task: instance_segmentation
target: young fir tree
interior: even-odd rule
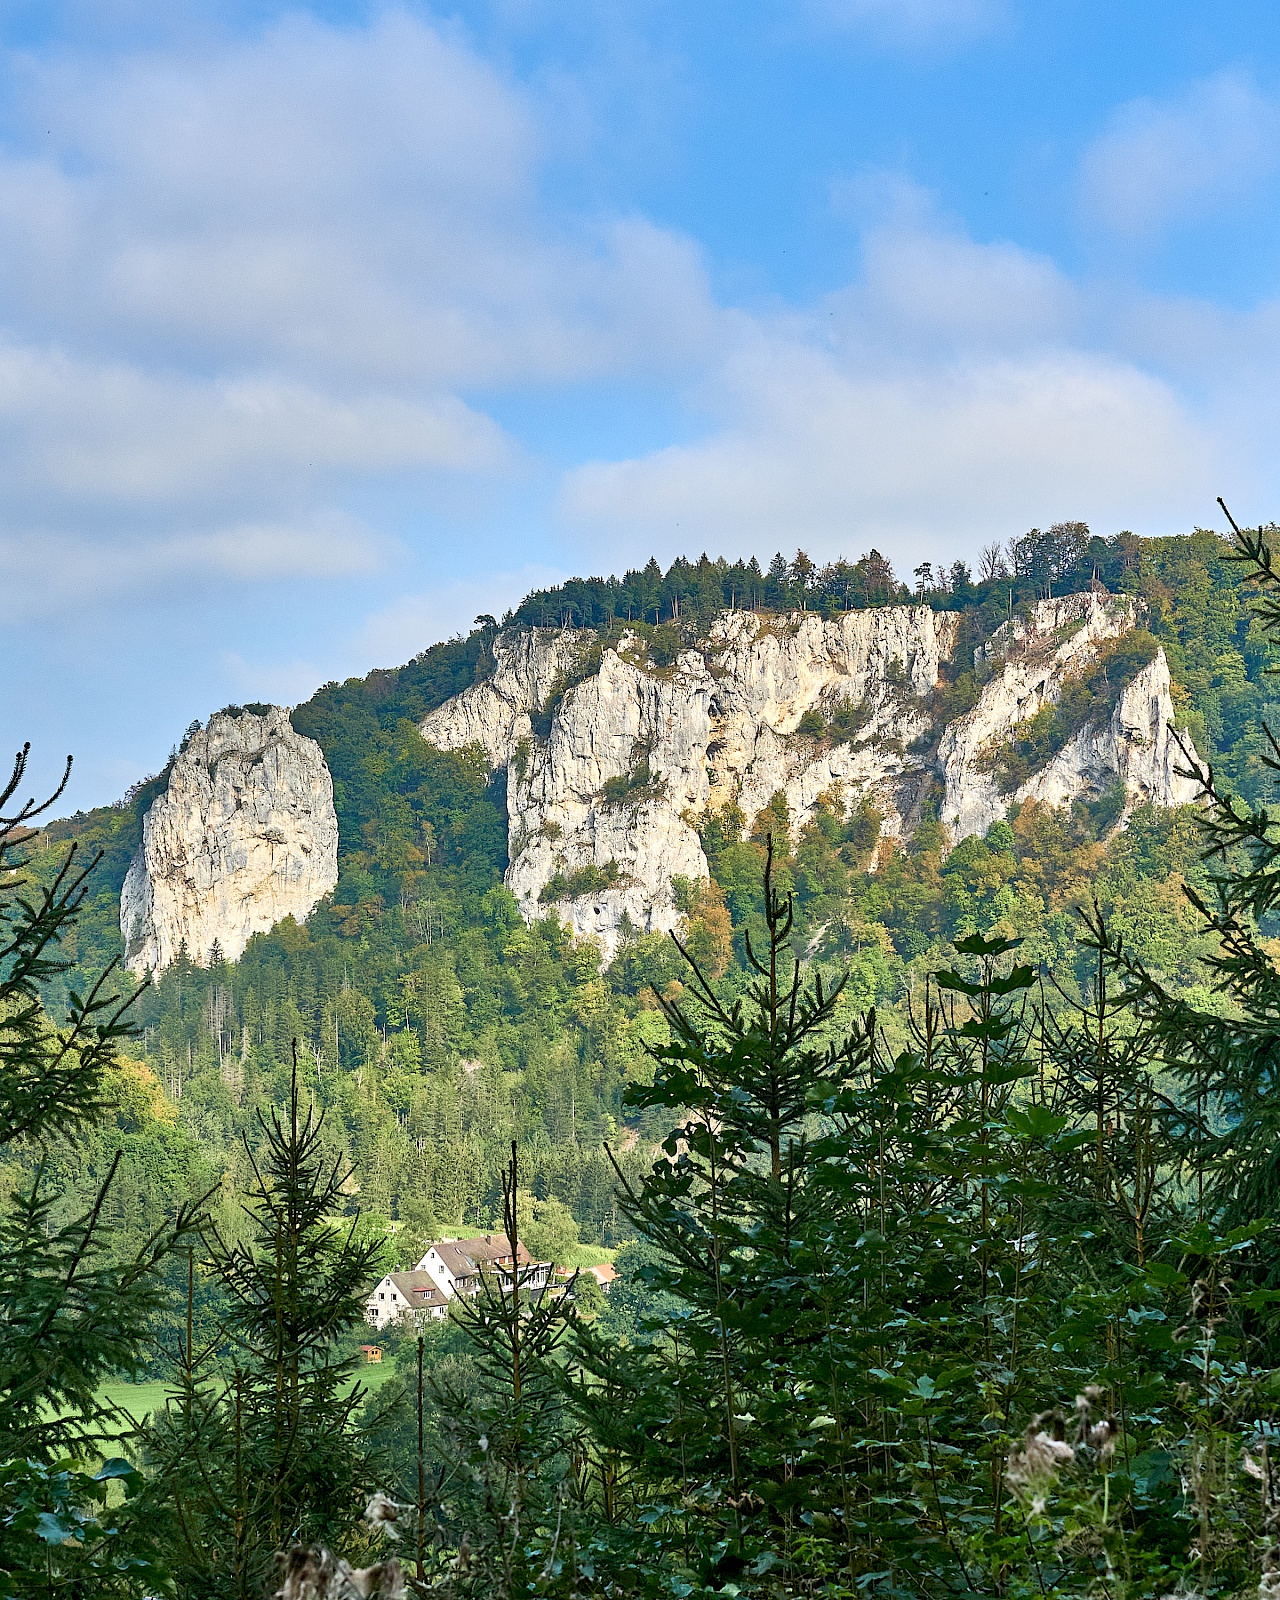
[[[203,1233],[207,1263],[231,1307],[214,1345],[196,1348],[191,1325],[180,1347],[174,1393],[146,1437],[159,1488],[170,1509],[171,1564],[181,1594],[195,1600],[259,1600],[279,1554],[297,1546],[361,1554],[367,1535],[360,1525],[376,1473],[356,1418],[367,1393],[354,1381],[359,1357],[343,1353],[343,1338],[362,1322],[365,1291],[378,1269],[383,1244],[337,1222],[346,1205],[347,1163],[326,1153],[322,1116],[301,1101],[295,1052],[288,1114],[258,1114],[259,1152],[244,1142],[254,1181],[242,1204],[248,1227],[245,1240],[228,1239],[212,1225]]]
[[[1280,1323],[1275,1312],[1280,1289],[1280,979],[1266,928],[1280,910],[1280,815],[1269,805],[1248,806],[1222,785],[1213,770],[1187,751],[1188,769],[1203,787],[1205,858],[1213,867],[1208,894],[1184,890],[1216,948],[1206,961],[1228,1006],[1209,1012],[1170,991],[1095,913],[1091,929],[1099,953],[1118,980],[1118,1001],[1138,1020],[1165,1080],[1155,1101],[1165,1109],[1170,1164],[1184,1191],[1184,1224],[1176,1255],[1157,1265],[1184,1306],[1180,1335],[1181,1381],[1165,1422],[1185,1488],[1182,1520],[1194,1532],[1187,1561],[1201,1589],[1221,1587],[1262,1565],[1261,1596],[1280,1592],[1280,1483],[1271,1458],[1280,1417]],[[1267,633],[1280,631],[1280,576],[1275,566],[1277,527],[1240,530],[1234,522],[1235,554],[1255,592],[1253,610]],[[1259,1487],[1252,1505],[1241,1495],[1242,1465]],[[1280,773],[1280,746],[1268,728],[1270,771]]]
[[[56,801],[67,781],[42,805],[29,801],[4,814],[27,775],[25,746],[0,797],[0,1148],[33,1148],[39,1155],[32,1180],[0,1203],[0,1593],[136,1595],[164,1584],[154,1546],[136,1516],[140,1476],[107,1445],[129,1422],[101,1395],[104,1377],[135,1371],[161,1290],[156,1268],[193,1227],[194,1208],[180,1205],[173,1220],[124,1260],[115,1255],[103,1217],[120,1159],[118,1153],[87,1212],[67,1217],[46,1176],[46,1156],[98,1117],[104,1108],[119,1041],[130,1032],[110,967],[84,998],[72,993],[64,1022],[55,1022],[42,1007],[41,987],[70,965],[58,955],[58,942],[74,925],[94,863],[81,864],[73,845],[49,885],[35,889],[23,874],[23,850],[34,834],[29,824]],[[124,1488],[124,1502],[107,1490],[116,1479]]]
[[[1116,1017],[1104,984],[1077,1014],[1050,1018],[1010,940],[973,936],[956,944],[963,970],[937,973],[914,1016],[910,1048],[891,1056],[870,1016],[848,1041],[826,1041],[833,999],[790,966],[788,909],[767,886],[769,946],[746,1004],[729,1008],[693,974],[702,1007],[669,1006],[672,1044],[656,1051],[655,1083],[634,1098],[683,1112],[650,1176],[622,1202],[658,1262],[645,1275],[666,1294],[643,1342],[615,1347],[583,1328],[568,1386],[584,1430],[582,1479],[602,1525],[582,1542],[620,1594],[949,1594],[1149,1596],[1183,1590],[1232,1594],[1259,1572],[1256,1542],[1278,1527],[1267,1448],[1271,1376],[1248,1322],[1262,1303],[1234,1291],[1232,1265],[1254,1230],[1214,1231],[1199,1210],[1199,1143],[1186,1147],[1187,1104],[1163,1091],[1143,1036]]]
[[[663,1154],[639,1189],[626,1187],[619,1205],[659,1258],[645,1274],[676,1309],[646,1344],[618,1350],[584,1327],[576,1345],[582,1376],[573,1386],[574,1402],[591,1438],[590,1458],[605,1521],[601,1545],[641,1591],[671,1579],[698,1592],[732,1583],[738,1592],[788,1590],[799,1574],[849,1567],[851,1449],[862,1428],[844,1404],[842,1377],[831,1369],[847,1320],[835,1276],[842,1265],[822,1241],[846,1230],[847,1202],[828,1187],[808,1135],[814,1108],[837,1093],[870,1048],[870,1032],[833,1045],[824,1040],[841,988],[806,987],[790,954],[791,911],[774,890],[770,841],[765,880],[766,949],[747,948],[756,978],[745,1002],[726,1006],[693,966],[696,1005],[664,1001],[672,1043],[657,1051],[653,1085],[631,1091],[634,1104],[681,1110],[684,1119],[665,1141]]]
[[[1226,1227],[1248,1225],[1262,1218],[1280,1218],[1280,975],[1262,928],[1280,912],[1280,816],[1272,806],[1245,806],[1188,752],[1190,771],[1200,782],[1205,800],[1206,859],[1215,865],[1208,896],[1186,891],[1206,930],[1216,937],[1217,951],[1208,961],[1220,991],[1233,1002],[1229,1014],[1206,1014],[1189,1001],[1175,997],[1099,922],[1095,929],[1102,952],[1124,985],[1121,1001],[1143,1020],[1160,1056],[1181,1082],[1188,1144],[1202,1142],[1208,1192],[1201,1199]],[[1254,611],[1267,633],[1280,633],[1280,574],[1275,569],[1277,528],[1242,531],[1232,522],[1238,540],[1232,558],[1243,565],[1255,592]],[[1280,1285],[1280,1233],[1257,1253],[1267,1284]],[[1272,754],[1264,764],[1280,774],[1280,745],[1267,729]]]
[[[582,1547],[584,1500],[576,1441],[564,1403],[561,1349],[574,1320],[573,1281],[562,1294],[535,1290],[529,1282],[533,1265],[520,1265],[520,1203],[517,1149],[514,1141],[503,1180],[503,1225],[510,1248],[510,1266],[503,1273],[484,1271],[476,1295],[454,1299],[453,1314],[472,1360],[463,1384],[442,1369],[429,1384],[434,1428],[433,1455],[439,1467],[433,1481],[431,1537],[428,1548],[423,1439],[419,1434],[418,1528],[415,1551],[415,1579],[420,1591],[498,1600],[553,1593],[593,1593],[591,1549]],[[419,1364],[417,1410],[422,1418],[422,1372]]]

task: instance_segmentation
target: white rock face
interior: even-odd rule
[[[1080,798],[1097,798],[1121,779],[1125,782],[1126,813],[1143,802],[1167,807],[1190,803],[1198,796],[1198,786],[1176,773],[1183,761],[1168,732],[1174,715],[1167,662],[1162,650],[1125,690],[1107,723],[1083,727],[1051,761],[1012,794],[1002,793],[985,759],[1047,704],[1056,703],[1072,676],[1085,671],[1097,659],[1100,647],[1130,631],[1140,620],[1133,600],[1092,592],[1039,602],[1029,619],[1017,618],[997,631],[977,655],[995,668],[973,709],[946,728],[937,755],[945,790],[940,815],[954,840],[984,832],[1015,803],[1031,799],[1060,807]]]
[[[1169,730],[1173,712],[1167,663],[1162,650],[1122,693],[1109,721],[1101,726],[1087,726],[1079,730],[1045,768],[1017,789],[1015,800],[1035,800],[1058,808],[1081,796],[1100,795],[1121,779],[1124,784],[1127,812],[1140,803],[1166,807],[1193,803],[1201,797],[1200,784],[1185,775],[1189,761]],[[1191,749],[1187,734],[1181,738]]]
[[[226,959],[239,958],[251,936],[291,915],[301,921],[336,884],[338,833],[331,778],[319,745],[295,732],[284,709],[272,706],[265,715],[216,713],[175,761],[166,791],[155,799],[144,818],[142,843],[129,868],[121,894],[121,927],[126,946],[126,964],[136,973],[161,970],[175,958],[183,944],[194,961],[205,963],[216,941]]]
[[[493,767],[508,770],[509,885],[529,919],[552,907],[577,934],[594,937],[611,957],[625,917],[638,931],[667,930],[679,922],[671,880],[708,875],[695,823],[706,813],[736,802],[749,825],[776,792],[785,795],[794,825],[803,824],[824,792],[847,808],[867,796],[880,811],[884,836],[909,835],[934,785],[942,786],[941,814],[954,840],[987,829],[1017,798],[1059,805],[1105,791],[1123,778],[1128,804],[1178,805],[1195,799],[1195,785],[1177,776],[1167,664],[1161,652],[1126,690],[1105,726],[1085,728],[1015,795],[1001,794],[983,759],[1096,659],[1100,647],[1136,626],[1133,601],[1092,594],[1039,603],[1030,619],[1014,618],[978,653],[989,677],[974,708],[937,736],[928,701],[958,642],[959,617],[920,606],[866,610],[831,619],[801,613],[773,619],[736,611],[720,615],[705,641],[665,666],[654,663],[635,634],[603,647],[591,631],[527,630],[498,637],[495,675],[440,706],[420,725],[425,738],[444,750],[480,744]],[[855,710],[856,734],[844,741],[798,731],[806,712],[828,719],[843,704]]]
[[[959,619],[921,606],[853,612],[832,621],[808,614],[772,620],[736,611],[718,617],[705,644],[661,668],[646,657],[644,641],[632,635],[601,651],[591,632],[528,631],[498,639],[496,674],[428,715],[421,727],[426,739],[447,750],[479,742],[494,766],[508,768],[509,885],[530,918],[550,899],[576,933],[592,935],[612,954],[624,915],[640,931],[673,928],[679,916],[672,894],[672,877],[705,878],[708,866],[692,818],[736,800],[750,820],[781,790],[797,819],[808,817],[818,796],[839,783],[847,796],[870,791],[883,811],[887,833],[900,833],[918,800],[923,772],[903,748],[928,730],[927,697],[954,642]],[[862,707],[856,740],[832,746],[796,731],[805,712],[829,713],[843,702]],[[582,677],[552,706],[557,681]],[[551,715],[543,737],[534,727]]]

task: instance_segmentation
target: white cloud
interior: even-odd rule
[[[427,593],[404,595],[370,615],[351,632],[326,640],[326,652],[321,660],[295,656],[285,660],[247,659],[241,652],[223,651],[219,662],[231,692],[246,700],[295,705],[309,697],[324,681],[351,673],[364,674],[372,664],[388,666],[408,661],[436,642],[470,631],[475,616],[490,613],[499,618],[530,591],[564,581],[565,572],[531,564],[519,570],[446,581]]]
[[[1275,170],[1280,160],[1280,105],[1262,94],[1248,75],[1226,71],[1190,85],[1182,94],[1165,100],[1141,99],[1127,104],[1115,114],[1108,129],[1086,150],[1081,173],[1081,202],[1087,217],[1123,238],[1138,239],[1154,236],[1172,223],[1211,214],[1243,196]]]
[[[848,356],[855,348],[867,354],[877,351],[898,365],[914,352],[933,363],[955,349],[1019,349],[1029,342],[1060,338],[1075,322],[1079,312],[1079,292],[1052,261],[1003,240],[979,245],[935,210],[931,195],[901,178],[872,175],[842,188],[837,198],[840,206],[862,220],[863,270],[858,282],[824,300],[813,320],[820,327],[824,316]]]
[[[219,584],[257,584],[285,579],[335,579],[367,574],[381,567],[395,546],[392,540],[337,512],[319,512],[293,523],[244,522],[200,530],[136,536],[93,537],[59,528],[0,528],[0,562],[6,574],[6,596],[10,618],[58,613],[89,602],[101,605],[125,594],[134,602],[149,592]]]
[[[962,43],[989,33],[1004,21],[1008,12],[1007,0],[808,0],[810,12],[821,22],[838,29],[861,32],[888,43],[912,46]]]
[[[1185,519],[1188,504],[1211,503],[1218,455],[1208,430],[1168,383],[1135,361],[1100,348],[1088,338],[1089,307],[1050,264],[1007,244],[977,245],[916,209],[878,226],[868,237],[864,278],[802,318],[737,319],[737,341],[699,396],[716,423],[705,439],[625,461],[593,463],[568,475],[562,504],[569,523],[595,536],[607,529],[637,547],[789,550],[799,546],[831,556],[879,543],[902,567],[1069,515],[1095,520],[1103,529]]]
[[[525,463],[510,438],[460,393],[682,369],[718,327],[696,248],[639,217],[550,222],[538,190],[540,135],[526,95],[449,30],[390,9],[366,27],[334,27],[298,14],[249,37],[117,57],[7,57],[15,107],[0,156],[0,542],[14,554],[15,603],[44,607],[50,563],[73,551],[93,583],[69,574],[59,592],[81,606],[121,591],[113,573],[125,573],[137,592],[218,578],[242,584],[366,571],[375,540],[330,515],[388,487],[435,508],[449,497],[444,479],[500,480]]]
[[[352,657],[361,661],[400,662],[411,658],[433,643],[469,631],[476,616],[488,614],[499,618],[531,591],[561,582],[567,575],[563,571],[532,564],[512,572],[491,573],[471,579],[446,581],[427,593],[403,596],[368,618],[348,646]]]
[[[634,461],[583,466],[567,481],[566,510],[574,521],[596,527],[627,528],[686,547],[710,541],[718,548],[804,548],[830,556],[877,543],[907,559],[976,545],[1063,516],[1079,514],[1116,523],[1172,517],[1212,486],[1205,474],[1212,452],[1169,390],[1133,366],[1068,351],[1033,359],[958,364],[923,376],[863,377],[810,348],[767,339],[742,354],[725,375],[737,412],[728,425],[699,445],[670,448]]]
[[[275,494],[283,484],[407,470],[477,470],[501,467],[509,449],[498,427],[448,394],[417,401],[379,391],[325,392],[290,379],[267,376],[206,377],[150,370],[124,360],[83,360],[45,348],[0,344],[0,506],[30,497],[42,505],[127,506],[137,512],[157,506],[242,502]]]
[[[401,12],[389,11],[367,29],[340,29],[295,15],[255,38],[196,56],[157,55],[31,68],[25,80],[27,124],[49,134],[0,163],[0,224],[12,241],[0,266],[0,294],[34,326],[216,362],[279,363],[365,381],[444,385],[571,377],[683,359],[711,312],[700,261],[688,242],[641,220],[557,231],[541,216],[535,173],[540,152],[535,120],[520,91],[459,41]]]

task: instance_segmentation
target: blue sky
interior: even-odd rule
[[[690,553],[854,555],[876,544],[904,571],[1065,517],[1152,534],[1214,525],[1217,493],[1252,522],[1280,515],[1280,11],[1260,3],[985,0],[471,0],[454,5],[0,4],[0,553],[6,572],[4,738],[33,740],[41,778],[75,752],[72,804],[101,803],[160,766],[187,723],[234,699],[298,701],[325,680],[399,662],[546,581]]]

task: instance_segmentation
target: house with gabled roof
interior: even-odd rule
[[[467,1239],[434,1241],[412,1271],[388,1274],[373,1288],[366,1302],[366,1321],[379,1330],[402,1317],[413,1316],[417,1319],[446,1317],[450,1301],[458,1294],[473,1295],[479,1291],[481,1274],[491,1272],[503,1290],[509,1292],[518,1271],[520,1291],[543,1292],[551,1276],[552,1263],[534,1261],[522,1243],[514,1256],[506,1234],[488,1234]]]
[[[430,1273],[416,1271],[387,1274],[372,1290],[366,1302],[366,1319],[374,1328],[381,1330],[389,1324],[411,1314],[418,1318],[444,1318],[448,1312],[449,1296],[442,1291]]]
[[[509,1238],[503,1232],[464,1239],[435,1241],[417,1264],[417,1270],[429,1272],[442,1291],[451,1296],[456,1293],[474,1294],[478,1291],[481,1272],[488,1270],[495,1274],[504,1290],[509,1290],[518,1268],[520,1288],[538,1292],[545,1288],[551,1276],[551,1262],[535,1262],[523,1244],[518,1244],[518,1254],[513,1256]]]

